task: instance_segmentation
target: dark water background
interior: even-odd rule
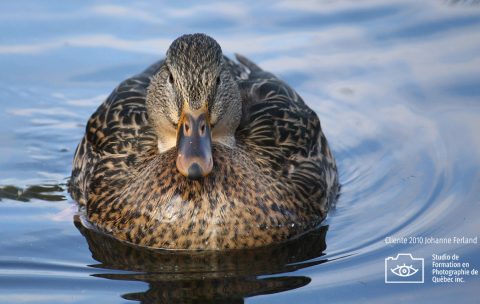
[[[0,303],[114,303],[135,301],[177,303],[184,301],[270,303],[366,302],[478,303],[479,276],[465,277],[465,283],[432,283],[432,254],[456,254],[473,268],[480,269],[479,244],[385,244],[385,237],[476,237],[480,230],[480,7],[477,1],[390,1],[361,1],[181,2],[174,4],[140,1],[1,1],[0,9]],[[144,251],[122,245],[94,233],[77,229],[74,222],[76,206],[65,190],[74,150],[83,133],[87,118],[120,81],[140,71],[161,57],[172,40],[182,33],[205,32],[216,38],[229,56],[238,51],[290,83],[319,115],[338,162],[343,189],[340,199],[321,230],[292,244],[242,253],[181,255]],[[399,253],[409,253],[425,259],[425,284],[384,284],[384,259]]]

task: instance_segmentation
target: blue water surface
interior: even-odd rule
[[[427,1],[381,0],[353,1],[204,1],[200,2],[114,1],[5,1],[0,5],[0,303],[114,303],[125,302],[164,303],[201,302],[242,303],[318,303],[322,302],[367,303],[478,303],[479,275],[462,276],[463,283],[434,283],[432,254],[456,256],[471,269],[480,269],[479,244],[406,244],[385,242],[391,238],[478,238],[480,223],[480,8],[478,1],[431,0]],[[218,40],[227,55],[243,54],[291,84],[318,114],[339,166],[342,194],[321,230],[292,243],[278,247],[237,253],[200,253],[187,255],[148,251],[127,246],[78,226],[76,205],[66,191],[74,151],[83,133],[87,119],[118,83],[163,57],[171,41],[183,33],[204,32]],[[424,260],[424,284],[385,284],[385,259],[400,253],[409,253]]]

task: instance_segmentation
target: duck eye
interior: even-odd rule
[[[173,76],[171,72],[170,71],[168,80],[170,84],[173,84],[174,82]]]
[[[221,81],[220,76],[218,76],[216,80],[216,85],[218,86],[219,85]]]

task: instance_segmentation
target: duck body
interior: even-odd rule
[[[320,126],[318,117],[289,86],[270,73],[264,71],[244,57],[238,56],[239,64],[222,55],[222,65],[231,75],[238,87],[241,100],[241,118],[234,132],[235,141],[232,145],[213,139],[211,146],[213,165],[209,174],[201,178],[192,179],[179,172],[177,159],[180,151],[176,146],[162,150],[158,143],[162,130],[153,126],[146,100],[152,81],[166,63],[161,60],[140,74],[122,82],[88,120],[84,137],[76,149],[69,189],[72,196],[85,210],[85,219],[96,228],[118,239],[142,246],[169,249],[205,249],[218,250],[257,247],[289,240],[317,227],[325,217],[331,204],[336,198],[339,186],[335,161]]]

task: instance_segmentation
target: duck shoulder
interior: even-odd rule
[[[120,83],[103,103],[95,111],[87,122],[85,134],[77,148],[75,155],[69,188],[73,198],[83,205],[88,201],[88,194],[101,187],[90,183],[92,176],[101,172],[105,175],[113,176],[124,171],[140,162],[144,156],[156,150],[156,137],[148,122],[147,110],[145,105],[146,91],[151,79],[164,62],[160,61],[151,66],[143,72]],[[115,179],[119,182],[127,182],[120,179]]]
[[[335,161],[329,147],[318,117],[315,112],[308,107],[300,96],[287,84],[272,74],[263,70],[248,59],[240,55],[235,55],[240,64],[230,63],[232,72],[237,79],[243,102],[243,115],[241,124],[237,132],[237,136],[243,143],[247,150],[254,154],[264,165],[264,171],[293,184],[294,190],[298,192],[302,199],[314,200],[332,196],[326,201],[333,201],[338,189],[338,181]]]

